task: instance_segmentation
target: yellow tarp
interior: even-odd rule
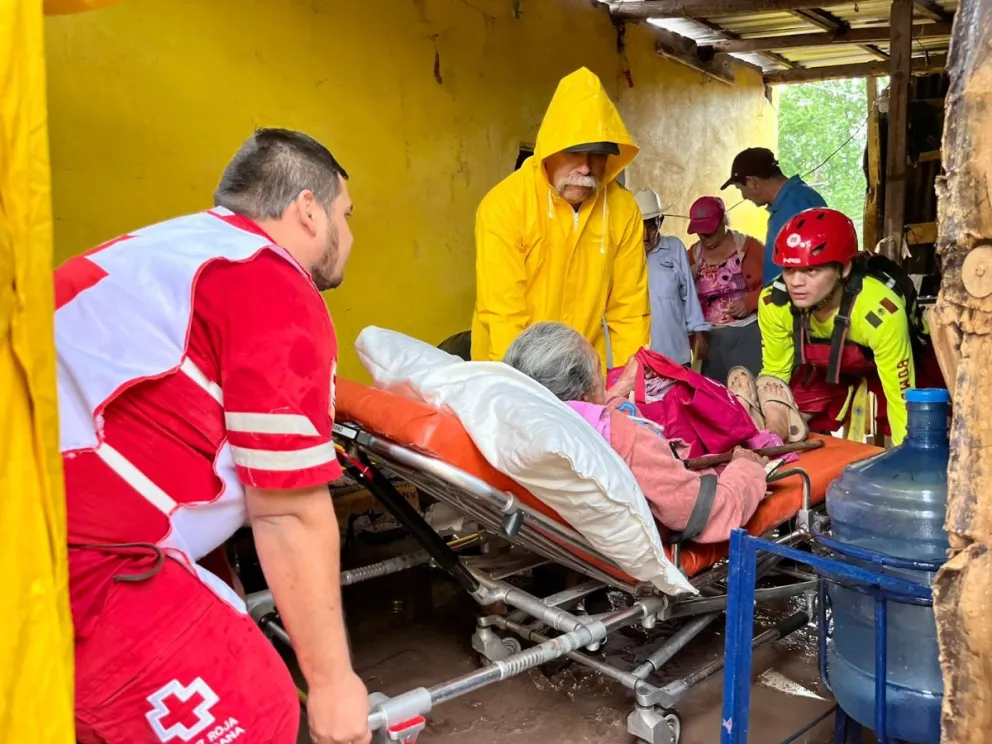
[[[4,632],[0,635],[0,742],[7,744],[73,743],[73,638],[68,599],[66,547],[66,519],[58,441],[53,330],[52,234],[42,11],[69,12],[110,4],[99,0],[62,0],[43,5],[42,0],[5,0],[0,3],[0,578],[0,615]]]

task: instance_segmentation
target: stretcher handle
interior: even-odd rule
[[[792,453],[810,451],[824,447],[824,441],[820,439],[811,439],[806,441],[762,448],[754,450],[755,454],[766,457],[773,458]],[[690,470],[703,469],[730,462],[733,456],[732,452],[707,455],[697,458],[684,460],[685,467]]]

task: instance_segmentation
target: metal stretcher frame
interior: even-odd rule
[[[373,694],[370,724],[379,741],[413,741],[430,709],[444,702],[554,660],[566,658],[584,665],[632,690],[636,706],[628,718],[628,731],[643,741],[676,744],[681,726],[672,709],[691,688],[722,670],[722,657],[664,686],[651,680],[653,675],[721,615],[728,601],[723,585],[729,569],[720,552],[708,551],[710,567],[689,577],[700,592],[697,597],[668,597],[628,576],[566,524],[552,517],[539,503],[525,503],[519,492],[515,494],[432,455],[349,422],[334,426],[335,441],[347,454],[348,474],[367,489],[420,544],[422,551],[342,574],[343,585],[429,562],[447,572],[482,606],[502,602],[512,610],[509,615],[480,616],[471,644],[488,665],[475,672],[428,689],[413,690],[389,699]],[[473,558],[460,557],[456,551],[468,543],[483,540],[504,541],[533,559],[521,571],[549,561],[586,576],[584,583],[548,597],[538,598],[505,581],[513,572],[494,572]],[[615,630],[638,625],[650,631],[659,621],[686,619],[672,637],[651,647],[641,647],[646,657],[634,668],[619,668],[592,655]],[[385,473],[411,484],[478,524],[484,533],[447,544],[395,488]],[[778,566],[780,557],[771,556],[756,566],[756,576],[788,578],[790,583],[755,590],[758,601],[815,593],[815,576]],[[802,502],[770,529],[794,518],[796,526],[775,537],[778,544],[792,546],[805,539],[811,505],[811,481],[801,466],[776,473],[771,480],[795,479],[802,483]],[[574,608],[584,597],[609,587],[630,595],[630,607],[602,615],[585,615]],[[251,614],[275,640],[288,644],[289,638],[278,622],[269,592],[261,592],[249,598]],[[754,648],[776,641],[808,623],[810,615],[800,610],[753,639]],[[844,463],[875,453],[867,447],[857,457],[845,450]],[[427,409],[413,412],[421,418],[448,415]],[[699,545],[686,552],[699,567]],[[421,406],[396,397],[390,404]],[[676,566],[683,556],[673,550]],[[525,650],[520,641],[536,644]]]

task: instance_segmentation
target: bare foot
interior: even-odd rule
[[[767,405],[763,411],[766,428],[770,431],[777,435],[785,442],[789,441],[790,428],[788,410],[785,406],[779,405]]]

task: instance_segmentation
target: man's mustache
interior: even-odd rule
[[[587,188],[597,190],[600,184],[600,179],[593,175],[585,175],[573,173],[562,178],[558,183],[556,187],[559,193],[568,187],[576,187]]]

